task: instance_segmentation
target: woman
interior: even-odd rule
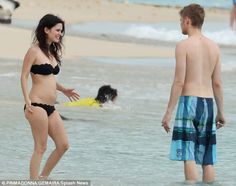
[[[65,32],[64,23],[65,22],[58,17],[51,14],[48,14],[42,17],[36,29],[33,44],[26,53],[23,64],[21,78],[21,82],[22,90],[25,102],[25,116],[29,123],[30,124],[34,141],[34,149],[30,163],[30,179],[46,179],[52,170],[58,162],[69,146],[67,137],[60,114],[55,109],[54,104],[56,100],[56,92],[58,90],[65,94],[71,100],[75,100],[79,99],[79,95],[72,89],[68,89],[57,83],[55,77],[59,72],[59,65],[61,65],[61,61],[62,39]],[[46,149],[48,134],[53,140],[56,147],[49,157],[40,175],[39,173],[41,160]],[[32,82],[32,87],[28,95],[27,82],[29,74],[31,74]]]

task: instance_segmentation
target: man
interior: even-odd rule
[[[204,21],[205,11],[199,4],[191,4],[185,7],[180,12],[181,20],[181,27],[183,35],[188,35],[188,38],[178,43],[176,47],[176,59],[175,76],[171,90],[170,97],[167,109],[162,121],[162,125],[168,133],[170,130],[170,125],[171,115],[179,98],[179,103],[174,126],[171,147],[170,159],[184,161],[184,169],[186,181],[196,181],[198,178],[196,164],[201,164],[203,169],[203,182],[210,182],[214,181],[214,168],[213,166],[216,161],[216,128],[221,128],[225,122],[223,111],[223,95],[221,79],[221,69],[220,54],[218,46],[212,41],[201,34],[201,28]],[[215,118],[213,112],[213,95],[215,99],[217,107],[217,114]]]
[[[230,20],[230,26],[233,30],[234,29],[234,25],[236,21],[236,0],[233,0],[233,7],[231,11]]]

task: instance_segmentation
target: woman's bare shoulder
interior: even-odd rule
[[[39,46],[36,44],[34,44],[29,47],[31,48],[29,48],[27,53],[34,54],[38,53],[40,50]]]
[[[34,45],[30,46],[30,47],[25,55],[25,56],[24,60],[27,61],[31,61],[33,63],[37,57],[39,52],[39,47],[37,45]]]

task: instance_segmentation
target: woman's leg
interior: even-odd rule
[[[39,177],[39,173],[40,165],[42,158],[43,154],[45,151],[47,146],[48,126],[48,117],[46,111],[39,107],[32,107],[33,113],[29,113],[26,109],[25,114],[25,116],[27,120],[28,120],[30,124],[33,137],[34,141],[34,151],[31,158],[30,165],[30,179],[38,179]]]
[[[50,136],[53,140],[55,144],[56,148],[51,154],[48,159],[45,165],[41,174],[41,177],[47,178],[50,173],[52,170],[69,147],[68,139],[65,131],[63,122],[58,112],[56,111],[54,111],[49,117],[49,134]]]

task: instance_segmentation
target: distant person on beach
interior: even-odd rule
[[[116,100],[118,95],[117,92],[117,90],[113,88],[109,85],[103,85],[103,86],[99,88],[96,98],[90,98],[92,97],[86,98],[81,98],[77,101],[67,102],[62,105],[69,106],[89,106],[98,107],[102,107],[102,105],[109,102],[113,102],[113,104]]]
[[[230,26],[233,30],[234,28],[234,27],[236,20],[236,0],[233,0],[233,7],[231,11],[230,20]]]
[[[20,3],[18,1],[12,0],[0,0],[0,23],[10,24],[12,20],[11,18],[14,11],[14,10],[20,6]]]
[[[56,81],[55,75],[59,74],[61,62],[62,40],[65,32],[64,21],[60,18],[51,14],[47,14],[41,18],[35,32],[33,44],[26,53],[23,63],[21,77],[21,83],[25,104],[24,108],[25,112],[25,116],[29,123],[30,124],[34,141],[34,149],[30,163],[30,179],[47,179],[47,178],[52,170],[69,147],[68,139],[64,127],[62,120],[57,110],[55,110],[54,104],[56,100],[56,94],[57,90],[62,92],[64,94],[71,100],[75,100],[79,99],[79,95],[73,89],[69,89],[64,87]],[[49,157],[40,175],[39,173],[41,160],[46,149],[48,135],[51,137],[55,144],[56,148]],[[27,82],[30,73],[32,80],[32,88],[28,94]]]
[[[224,126],[225,122],[223,110],[223,94],[221,78],[221,65],[219,48],[214,42],[202,35],[201,30],[205,14],[204,10],[199,4],[190,4],[182,9],[180,12],[180,18],[182,32],[184,35],[188,35],[188,38],[178,43],[176,47],[176,60],[175,75],[166,112],[162,120],[162,125],[167,133],[170,132],[170,122],[172,113],[179,99],[177,111],[174,126],[171,146],[170,159],[175,160],[184,161],[184,171],[186,181],[195,182],[198,178],[198,174],[196,164],[202,165],[203,173],[203,182],[213,182],[215,178],[214,168],[213,166],[216,161],[216,130]],[[216,116],[214,115],[213,106],[213,96],[215,99],[217,108],[217,112]]]

